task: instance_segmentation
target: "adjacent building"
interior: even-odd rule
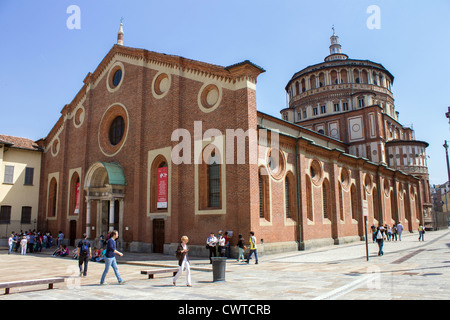
[[[11,232],[17,232],[36,229],[39,204],[39,191],[41,167],[41,161],[42,151],[34,141],[25,138],[2,135],[0,135],[0,238],[7,238]]]

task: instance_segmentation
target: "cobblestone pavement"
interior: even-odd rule
[[[233,259],[227,260],[225,281],[213,282],[213,274],[208,260],[191,258],[192,272],[192,287],[185,286],[185,274],[177,281],[177,286],[173,286],[171,274],[156,275],[154,280],[140,274],[141,270],[171,266],[176,267],[175,257],[153,254],[124,253],[123,257],[118,258],[120,274],[126,282],[119,286],[111,268],[107,278],[108,285],[98,285],[105,264],[90,262],[87,277],[79,277],[77,261],[70,258],[62,258],[52,257],[50,251],[22,256],[16,253],[8,255],[6,250],[0,250],[0,282],[47,278],[60,276],[67,277],[65,283],[56,284],[54,290],[47,290],[45,286],[34,286],[11,289],[11,294],[5,295],[0,290],[0,300],[31,300],[35,299],[50,300],[64,299],[77,300],[102,300],[106,299],[125,300],[215,300],[219,299],[232,300],[368,300],[376,299],[399,300],[450,300],[450,230],[442,230],[425,233],[425,242],[419,242],[417,233],[403,235],[402,241],[392,242],[385,241],[383,256],[377,256],[378,246],[370,241],[369,246],[369,261],[366,261],[365,243],[361,242],[306,251],[269,255],[260,257],[259,265],[238,263]]]

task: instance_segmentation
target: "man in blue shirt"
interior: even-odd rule
[[[119,284],[123,284],[124,282],[120,276],[117,265],[115,254],[119,254],[117,255],[122,256],[124,255],[120,252],[116,250],[116,243],[115,241],[118,237],[118,232],[117,230],[113,230],[109,239],[107,242],[105,257],[105,269],[102,275],[101,279],[100,284],[106,284],[105,279],[110,267],[112,267],[119,283]]]

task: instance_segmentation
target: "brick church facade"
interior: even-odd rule
[[[60,229],[72,244],[86,232],[91,240],[97,240],[109,230],[117,229],[120,235],[119,246],[129,251],[170,253],[183,234],[189,237],[193,254],[206,255],[205,241],[211,231],[233,231],[233,245],[237,240],[237,235],[255,231],[261,250],[267,253],[303,249],[326,244],[337,244],[361,239],[364,235],[363,212],[367,213],[369,225],[402,222],[407,230],[414,231],[424,219],[423,179],[351,152],[353,144],[291,121],[282,120],[258,111],[256,103],[256,85],[258,76],[265,71],[249,61],[225,67],[154,52],[124,46],[122,27],[117,42],[93,72],[86,76],[83,86],[71,103],[62,108],[60,119],[45,138],[36,142],[43,148],[40,185],[39,228],[56,234]],[[378,107],[368,107],[376,113]]]

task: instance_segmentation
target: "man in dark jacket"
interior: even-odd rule
[[[87,276],[88,262],[91,257],[91,245],[89,241],[88,239],[87,241],[87,235],[85,232],[83,235],[83,239],[79,242],[77,247],[79,263],[80,275]],[[84,269],[83,271],[82,267],[84,263]]]

